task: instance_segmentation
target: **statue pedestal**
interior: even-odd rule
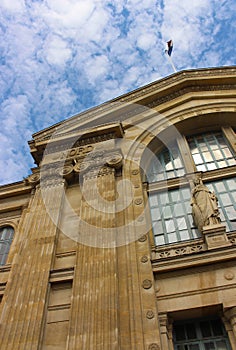
[[[204,226],[202,230],[202,234],[203,234],[209,250],[221,247],[224,247],[231,246],[231,244],[228,239],[226,232],[226,226],[225,226],[221,224],[211,224],[213,225]]]

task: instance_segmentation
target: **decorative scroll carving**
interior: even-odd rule
[[[40,179],[40,174],[38,173],[34,174],[29,175],[27,178],[24,179],[24,180],[26,184],[29,184],[33,186],[39,183]]]
[[[73,160],[73,165],[72,160],[60,161],[61,162],[43,164],[39,170],[38,168],[38,173],[33,174],[26,178],[25,182],[34,186],[40,182],[46,182],[62,180],[63,178],[70,181],[73,177],[74,178],[80,174],[87,177],[97,177],[102,176],[115,171],[119,169],[122,165],[123,157],[119,150],[115,149],[116,150],[107,151],[101,150],[96,152],[92,152],[85,157]],[[87,145],[87,152],[90,148]],[[74,153],[70,153],[71,157]],[[72,149],[75,151],[76,153],[76,149]]]
[[[116,153],[112,155],[106,159],[106,161],[107,165],[116,169],[117,169],[121,168],[123,159],[122,155],[120,153]]]
[[[197,176],[194,181],[194,187],[192,191],[192,197],[191,202],[193,219],[195,224],[201,232],[204,226],[219,224],[221,222],[219,214],[218,203],[217,197],[215,196],[214,192],[212,192],[204,185],[200,176]]]
[[[63,176],[64,177],[65,177],[71,174],[73,170],[73,166],[72,165],[69,165],[65,166],[61,169],[59,171],[59,175]]]

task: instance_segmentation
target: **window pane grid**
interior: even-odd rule
[[[206,184],[211,191],[214,191],[218,199],[218,205],[221,215],[220,215],[222,222],[222,223],[226,225],[226,230],[227,232],[236,230],[236,178],[232,178],[230,179],[224,179],[219,181],[215,181],[208,184]]]
[[[150,166],[147,172],[147,178],[150,183],[154,182],[168,179],[183,176],[184,174],[184,167],[182,161],[176,142],[165,149],[157,155],[155,157],[152,161]]]
[[[194,136],[188,138],[189,145],[197,170],[202,171],[208,171],[234,165],[236,164],[235,158],[228,145],[226,140],[224,138],[221,133],[206,133],[208,134]]]
[[[194,349],[205,350],[230,350],[231,348],[227,336],[225,329],[220,319],[214,319],[210,320],[206,320],[202,321],[200,320],[192,321],[188,321],[174,324],[174,339],[175,349],[180,350],[190,350]]]
[[[12,227],[8,226],[1,228],[0,229],[0,264],[1,266],[5,264],[7,259],[10,248],[13,238],[14,233],[14,229]]]
[[[149,199],[151,210],[151,214],[153,225],[153,230],[156,244],[160,245],[183,241],[190,240],[200,237],[200,234],[193,225],[193,221],[191,213],[190,200],[190,192],[189,188],[183,188],[169,191],[150,194]]]

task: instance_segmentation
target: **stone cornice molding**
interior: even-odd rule
[[[33,137],[35,140],[40,139],[43,137],[50,137],[57,127],[61,127],[61,130],[66,129],[69,125],[71,129],[74,126],[78,127],[79,123],[87,125],[93,117],[99,117],[107,112],[111,113],[115,110],[114,105],[121,111],[117,115],[117,120],[119,119],[119,115],[123,115],[122,111],[122,107],[127,107],[126,103],[134,103],[143,104],[142,101],[154,94],[163,97],[164,95],[168,96],[172,94],[173,90],[177,91],[181,90],[182,94],[187,92],[183,89],[187,87],[200,91],[204,89],[204,85],[209,87],[205,89],[211,89],[211,86],[215,85],[215,89],[231,89],[235,86],[236,71],[236,67],[221,67],[219,68],[215,68],[191,70],[182,71],[152,83],[116,98],[98,106],[76,115],[64,122],[59,123],[40,132],[34,134]],[[116,103],[122,103],[117,107]],[[141,97],[141,101],[138,101]]]
[[[65,129],[68,122],[69,122],[70,127],[81,125],[88,125],[94,117],[97,119],[105,114],[116,114],[116,120],[124,120],[123,116],[130,115],[124,110],[127,109],[127,104],[134,103],[150,106],[151,107],[153,102],[154,106],[172,98],[186,93],[186,91],[202,91],[206,90],[211,91],[229,89],[235,88],[236,71],[236,67],[222,67],[218,68],[211,68],[205,69],[189,70],[178,72],[168,77],[164,78],[116,98],[96,107],[92,108],[87,111],[78,114],[70,118],[68,121],[60,123],[33,135],[34,139],[50,136],[57,126],[64,127],[63,124],[65,123]],[[158,99],[152,99],[151,95],[158,95]],[[151,97],[152,101],[148,101]]]
[[[68,121],[68,126],[67,123],[61,125],[58,130],[54,130],[54,134],[43,134],[40,136],[33,139],[29,143],[31,149],[31,153],[35,160],[38,165],[41,162],[44,156],[50,154],[64,152],[71,152],[72,149],[86,148],[90,147],[92,150],[95,146],[95,144],[102,143],[106,141],[118,139],[123,137],[124,133],[123,126],[119,123],[115,123],[107,125],[98,126],[98,127],[85,130],[78,130],[78,126],[79,122],[77,124],[77,130],[74,129],[70,130],[66,130],[66,127],[70,126],[70,121]]]

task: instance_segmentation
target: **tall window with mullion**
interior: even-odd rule
[[[147,173],[147,179],[149,183],[182,176],[184,175],[184,168],[180,153],[176,142],[174,142],[167,147],[166,147],[159,153],[153,158]]]
[[[218,199],[218,205],[220,212],[220,216],[222,223],[226,225],[226,230],[227,232],[236,230],[236,178],[226,178],[206,184],[210,191],[215,192]]]
[[[13,238],[14,234],[14,229],[10,226],[0,227],[0,265],[5,265]]]
[[[160,192],[149,193],[149,199],[154,236],[156,245],[161,245],[194,239],[200,237],[200,233],[194,226],[191,212],[190,199],[191,195],[188,187],[171,190]]]
[[[233,153],[227,141],[221,132],[210,132],[199,135],[188,137],[187,139],[196,167],[198,171],[208,171],[212,170],[226,167],[236,165],[236,161]]]
[[[174,323],[173,332],[174,346],[175,350],[231,350],[226,331],[220,319],[216,318],[211,319],[203,319],[183,321]]]

